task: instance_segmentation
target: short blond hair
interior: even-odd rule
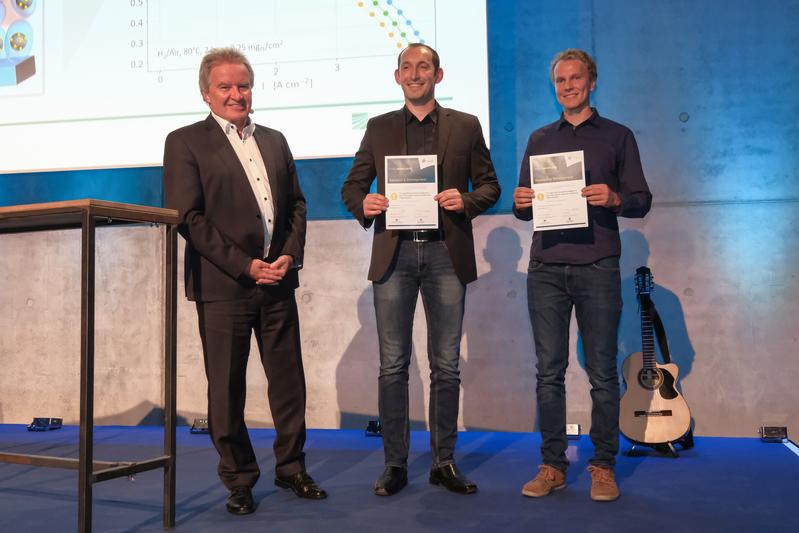
[[[554,71],[558,62],[565,60],[577,60],[583,63],[587,67],[591,81],[595,81],[597,79],[598,75],[596,64],[593,58],[586,52],[582,50],[574,48],[569,48],[556,54],[551,63],[550,68],[550,78],[554,84]]]

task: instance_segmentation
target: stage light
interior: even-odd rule
[[[36,417],[32,421],[27,427],[27,431],[44,431],[60,429],[62,428],[62,418],[58,418]]]
[[[207,418],[195,418],[191,427],[190,428],[190,434],[208,434],[209,432],[208,422]]]
[[[771,442],[782,443],[788,441],[787,427],[781,426],[761,426],[759,429],[760,439],[765,442]]]
[[[379,419],[373,420],[368,421],[365,431],[365,435],[368,437],[382,437],[382,427],[381,423]]]
[[[581,429],[580,424],[566,424],[566,433],[567,439],[572,440],[579,440],[581,435]]]

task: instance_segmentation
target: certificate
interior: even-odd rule
[[[403,229],[438,229],[438,204],[433,198],[438,193],[437,172],[437,155],[432,155],[394,156],[385,156],[385,194],[389,201],[389,206],[386,212],[386,229],[394,230]]]
[[[558,153],[530,156],[531,186],[534,190],[533,207],[533,215],[534,231],[544,231],[588,227],[587,200],[581,196],[581,189],[585,187],[584,151]]]

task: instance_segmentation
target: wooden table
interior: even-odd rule
[[[68,458],[0,452],[0,462],[73,469],[79,470],[78,501],[78,532],[91,532],[92,508],[92,487],[94,483],[160,468],[164,468],[163,524],[165,528],[173,528],[175,523],[176,341],[177,210],[165,209],[88,199],[82,200],[0,207],[0,234],[65,229],[81,229],[81,305],[80,430],[79,458]],[[164,452],[161,456],[134,462],[119,462],[97,461],[93,459],[93,428],[95,321],[95,232],[97,227],[142,223],[163,225],[165,229],[164,264],[164,405]]]

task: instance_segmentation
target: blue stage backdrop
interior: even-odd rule
[[[593,99],[601,114],[630,126],[637,135],[645,169],[657,203],[738,203],[799,200],[799,181],[795,177],[799,154],[799,54],[799,26],[795,22],[799,0],[785,0],[756,3],[745,0],[679,1],[631,3],[620,0],[488,0],[488,25],[491,152],[505,192],[493,212],[509,213],[520,160],[530,131],[558,118],[558,108],[548,77],[549,62],[554,53],[566,47],[581,47],[593,53],[599,66],[598,87]],[[160,167],[0,175],[0,206],[88,197],[158,206],[162,204]],[[308,199],[310,219],[333,219],[345,217],[338,190],[351,162],[349,158],[298,161],[301,183]],[[2,150],[14,149],[8,139],[3,139]]]

